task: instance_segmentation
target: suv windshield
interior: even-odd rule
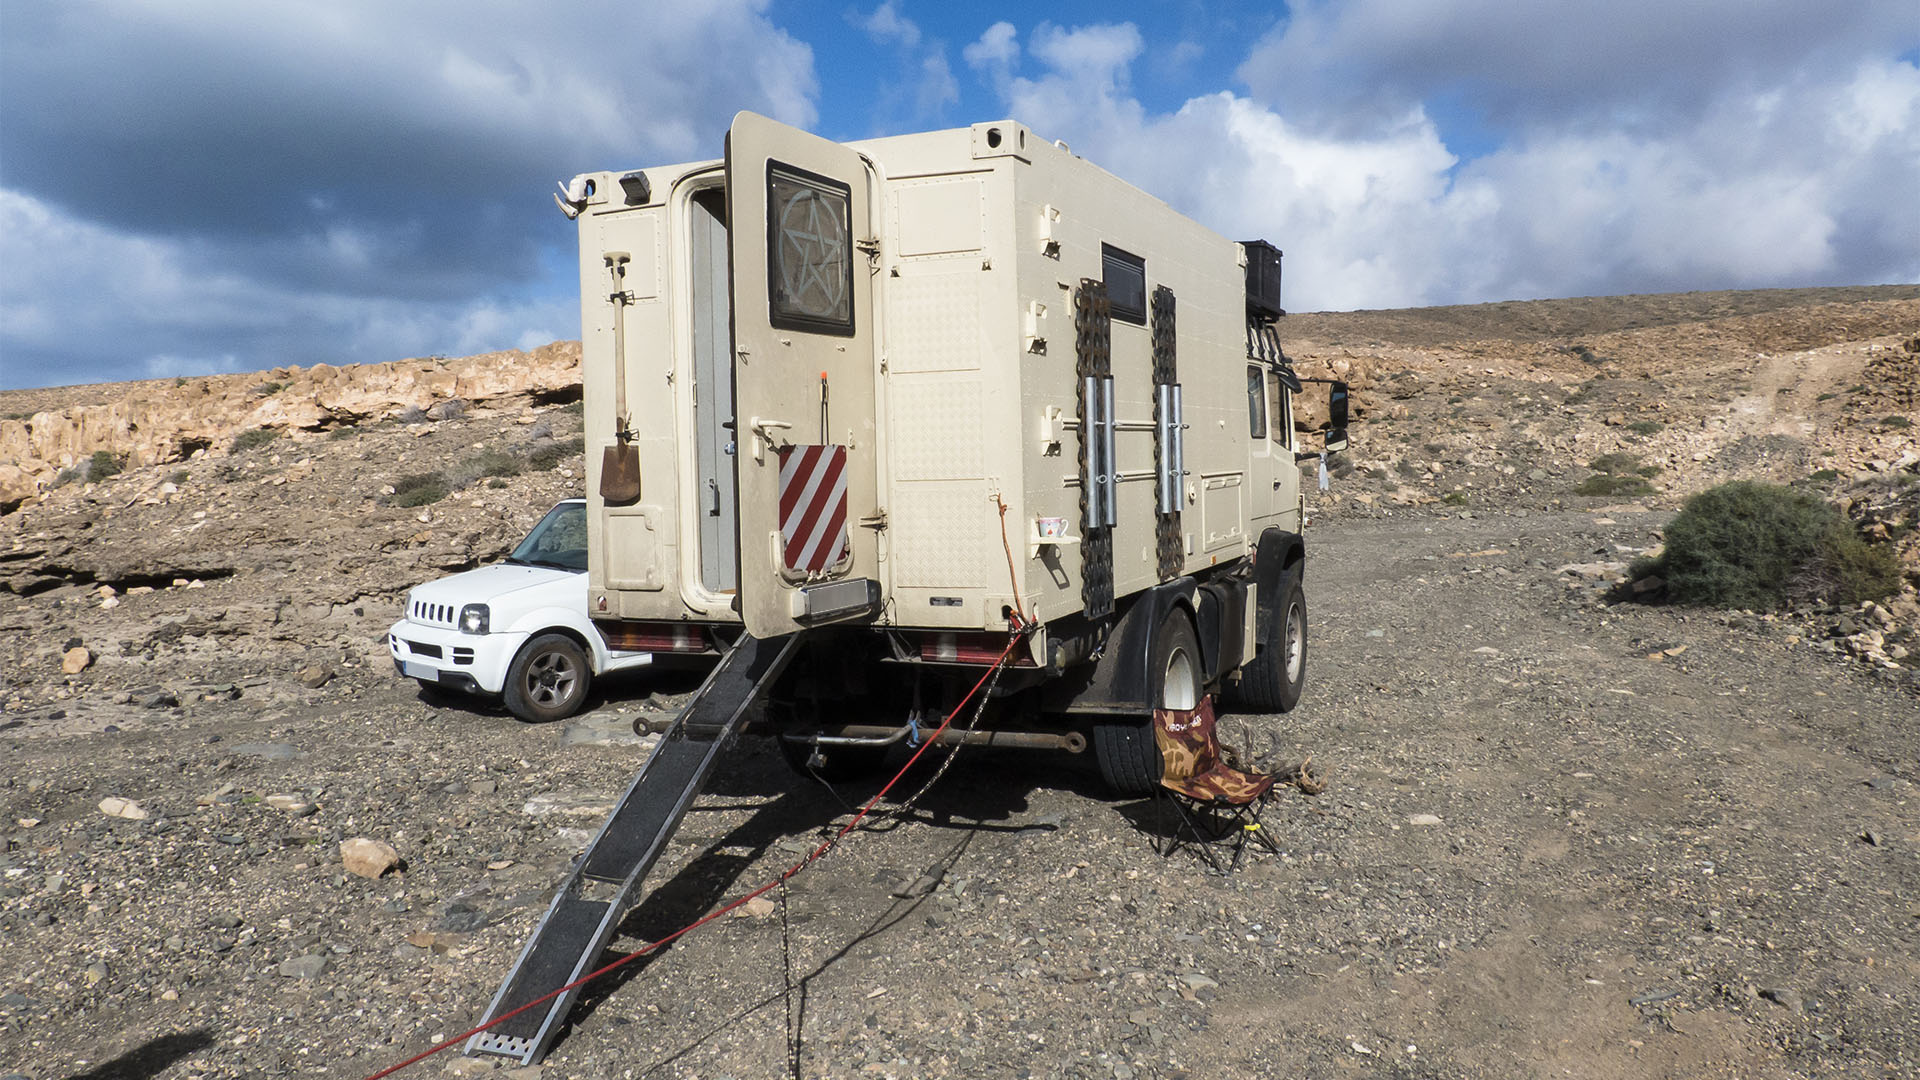
[[[586,571],[588,558],[586,513],[584,503],[567,502],[556,506],[535,526],[508,558],[509,563],[545,566],[578,571]]]

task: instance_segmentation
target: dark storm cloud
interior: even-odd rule
[[[511,345],[533,331],[572,335],[571,299],[551,295],[572,237],[547,198],[554,181],[588,169],[717,156],[728,117],[745,107],[801,124],[814,121],[812,52],[763,18],[764,1],[697,5],[591,3],[548,8],[511,3],[186,3],[163,5],[100,3],[8,5],[0,41],[0,219],[8,228],[0,240],[0,386],[46,380],[24,368],[59,360],[81,378],[135,377],[151,366],[258,366],[369,351],[385,355]],[[503,309],[539,310],[544,316],[507,340],[476,339]],[[110,344],[71,328],[88,317],[116,328]],[[100,263],[74,265],[80,249]]]

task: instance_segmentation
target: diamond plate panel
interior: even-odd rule
[[[1005,565],[996,565],[989,556],[1004,559],[997,532],[989,533],[988,525],[997,522],[996,510],[978,481],[949,482],[904,484],[897,489],[892,511],[898,526],[894,540],[894,583],[901,587],[979,588],[990,582],[1005,582]]]
[[[905,276],[888,282],[887,334],[889,341],[889,371],[900,373],[970,370],[980,367],[982,335],[980,308],[980,272]]]
[[[891,455],[895,481],[974,479],[984,476],[982,381],[978,376],[967,374],[893,379],[889,387]]]

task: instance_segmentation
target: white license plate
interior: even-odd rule
[[[433,682],[437,682],[439,677],[439,669],[411,661],[403,661],[404,672],[409,677]]]

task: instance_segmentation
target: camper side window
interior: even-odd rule
[[[848,336],[854,333],[853,288],[853,247],[850,228],[851,191],[846,184],[771,160],[768,166],[768,208],[767,239],[771,326],[780,328]]]
[[[1103,243],[1102,248],[1103,274],[1111,305],[1111,316],[1113,320],[1145,326],[1147,318],[1147,296],[1144,260],[1125,251]]]
[[[1247,368],[1247,391],[1250,414],[1250,437],[1254,439],[1265,439],[1268,435],[1267,397],[1262,368],[1258,365],[1250,364]]]

